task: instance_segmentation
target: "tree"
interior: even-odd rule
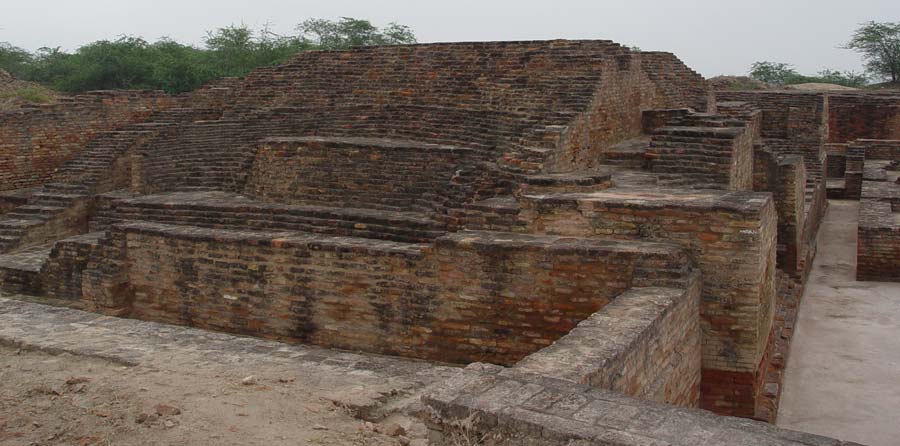
[[[867,71],[876,76],[888,78],[894,83],[900,81],[900,22],[880,22],[871,21],[861,25],[854,33],[851,39],[844,48],[854,50],[862,54],[866,64]]]
[[[372,25],[369,21],[346,17],[342,17],[339,21],[333,21],[321,19],[308,19],[296,27],[300,34],[300,38],[312,45],[324,49],[345,49],[353,47],[379,45],[392,45],[417,43],[415,36],[409,27],[392,23],[382,29]]]
[[[308,20],[298,26],[299,35],[281,36],[271,31],[268,26],[257,32],[244,25],[224,27],[207,33],[204,48],[184,45],[166,37],[152,44],[139,37],[124,36],[114,40],[101,40],[82,46],[72,54],[56,48],[43,48],[34,53],[0,42],[0,67],[19,78],[40,83],[62,91],[74,93],[102,89],[160,89],[170,93],[189,92],[219,77],[243,77],[258,67],[283,63],[298,53],[312,49],[338,49],[368,45],[389,45],[415,42],[415,37],[409,27],[393,24],[379,28],[364,20],[343,17],[340,21]]]
[[[762,61],[754,63],[751,68],[750,77],[770,84],[779,85],[784,85],[793,83],[801,76],[794,68],[791,64]]]
[[[32,56],[28,51],[0,41],[0,68],[8,72],[16,77],[23,77],[28,66],[32,61]]]

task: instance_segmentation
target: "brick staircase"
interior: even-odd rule
[[[30,197],[27,204],[15,208],[0,218],[0,254],[24,247],[42,243],[81,232],[86,229],[87,215],[80,215],[79,207],[87,208],[91,196],[123,186],[115,184],[112,173],[115,165],[128,150],[136,145],[141,138],[147,138],[180,121],[189,121],[210,116],[210,109],[191,109],[187,108],[155,113],[149,118],[154,122],[132,124],[122,129],[104,132],[92,140],[79,155],[64,163],[38,191]]]

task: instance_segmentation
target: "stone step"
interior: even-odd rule
[[[76,194],[87,194],[90,188],[86,186],[81,184],[63,183],[49,183],[44,185],[44,190],[50,192],[57,192]]]

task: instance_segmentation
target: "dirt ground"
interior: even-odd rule
[[[401,427],[402,421],[373,424],[354,418],[348,409],[340,407],[324,396],[326,390],[302,383],[303,376],[293,376],[281,370],[250,375],[241,367],[225,367],[216,365],[180,367],[174,364],[164,370],[143,366],[125,366],[98,359],[67,354],[57,355],[0,347],[0,445],[311,445],[381,445],[426,444]],[[415,432],[416,426],[407,424],[406,429]]]

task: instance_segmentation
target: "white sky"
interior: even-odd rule
[[[456,0],[452,1],[402,0],[351,1],[347,0],[253,0],[0,0],[0,40],[31,50],[44,46],[59,46],[70,50],[88,42],[128,34],[154,40],[165,35],[185,43],[201,44],[206,30],[241,22],[257,28],[269,21],[277,33],[288,34],[296,24],[307,18],[336,18],[343,16],[367,19],[380,26],[392,21],[411,26],[421,42],[541,39],[608,39],[649,50],[671,51],[704,76],[746,73],[753,62],[764,60],[794,63],[798,70],[809,75],[825,67],[842,70],[861,70],[861,59],[853,52],[836,48],[845,42],[858,24],[865,21],[900,21],[900,0],[623,0]]]

